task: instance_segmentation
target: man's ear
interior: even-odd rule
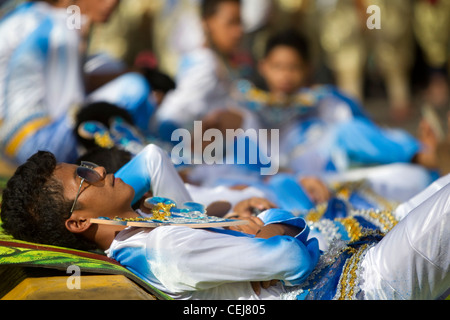
[[[65,222],[66,229],[72,233],[78,234],[83,233],[89,229],[91,225],[90,220],[91,219],[87,218],[74,214],[68,219]]]

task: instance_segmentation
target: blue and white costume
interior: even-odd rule
[[[286,236],[278,236],[267,240],[254,238],[245,234],[221,229],[198,230],[182,227],[170,227],[158,228],[152,231],[137,229],[128,229],[118,235],[107,252],[108,256],[118,261],[158,289],[177,299],[258,299],[262,297],[269,299],[277,299],[284,290],[284,286],[292,286],[300,284],[312,271],[319,257],[318,243],[315,239],[307,240],[308,230],[303,219],[290,216],[279,209],[266,212],[265,219],[266,224],[279,222],[280,218],[285,223],[300,227],[302,231],[294,238]],[[262,289],[261,297],[256,295],[251,286],[251,281],[274,280],[279,279],[284,283],[268,289]]]
[[[271,177],[265,177],[263,182],[259,173],[229,165],[222,165],[210,166],[202,165],[195,168],[189,175],[196,183],[201,182],[200,186],[186,185],[191,193],[194,201],[207,204],[211,201],[224,200],[224,194],[231,198],[242,199],[238,194],[244,192],[248,197],[262,197],[268,199],[280,208],[290,211],[297,215],[312,209],[316,206],[310,198],[300,183],[301,178],[315,175],[279,173]],[[351,190],[348,197],[349,207],[360,209],[374,208],[379,209],[393,209],[398,204],[408,200],[426,188],[434,181],[434,177],[426,169],[416,165],[397,163],[393,164],[364,168],[351,169],[344,172],[322,172],[316,176],[329,188],[332,193],[340,186],[347,184],[357,184],[362,186]],[[242,185],[248,186],[244,191],[233,192],[230,188]]]
[[[415,197],[400,206],[395,210],[394,215],[400,222],[379,244],[368,251],[361,265],[364,270],[362,274],[364,281],[361,287],[367,299],[403,299],[416,300],[445,298],[450,292],[450,251],[448,247],[450,243],[450,228],[449,224],[450,212],[450,176],[444,176]]]
[[[160,227],[153,230],[134,228],[126,229],[117,236],[106,253],[156,288],[176,299],[310,299],[318,300],[347,299],[437,299],[448,294],[450,287],[450,250],[450,228],[448,222],[450,215],[450,185],[448,175],[399,208],[398,212],[355,211],[341,217],[339,212],[331,212],[335,217],[317,219],[296,217],[284,210],[272,209],[264,212],[258,216],[265,224],[276,223],[290,224],[303,230],[295,237],[278,236],[265,240],[241,233],[223,229],[200,230],[174,226]],[[266,281],[274,279],[282,280],[276,286],[263,290],[259,296],[254,293],[250,281]]]
[[[358,211],[352,212],[346,217],[331,220],[327,219],[313,222],[307,218],[312,235],[319,235],[321,250],[327,246],[326,251],[312,275],[295,293],[295,297],[291,293],[290,298],[305,299],[333,299],[403,300],[428,300],[446,297],[450,291],[450,253],[448,249],[450,242],[450,228],[448,224],[450,216],[450,175],[438,180],[422,192],[400,206],[393,212]],[[382,239],[366,231],[375,229],[387,233]],[[351,240],[349,244],[342,242],[347,237]]]
[[[143,229],[128,229],[117,236],[107,253],[155,287],[177,299],[402,299],[439,299],[450,287],[450,253],[448,249],[450,232],[448,220],[450,213],[450,175],[436,181],[423,191],[394,210],[378,210],[369,206],[363,210],[355,210],[340,198],[333,198],[324,209],[312,208],[302,216],[295,216],[286,210],[278,209],[265,211],[258,217],[265,223],[289,223],[305,229],[294,239],[283,237],[265,241],[244,234],[216,228],[211,232],[178,227],[162,227],[151,231]],[[138,193],[151,187],[154,195],[175,199],[178,205],[198,198],[202,195],[190,195],[174,169],[167,155],[159,147],[149,146],[118,174],[126,182],[129,173],[129,181]],[[252,291],[249,281],[260,281],[280,278],[284,283],[264,290],[259,297]],[[315,242],[315,238],[322,253],[317,264]],[[367,199],[358,198],[359,203],[362,207]],[[277,264],[264,259],[276,259]],[[279,183],[293,183],[288,179]],[[194,193],[203,191],[193,188]],[[289,254],[284,255],[285,250],[289,250]]]
[[[330,86],[302,89],[295,99],[284,101],[290,103],[289,108],[284,105],[268,105],[273,101],[268,93],[256,90],[249,82],[241,82],[237,84],[238,93],[234,96],[248,109],[245,118],[254,118],[246,123],[257,128],[280,128],[280,163],[295,172],[290,177],[284,174],[271,177],[261,177],[261,167],[268,167],[260,163],[250,164],[248,160],[252,147],[248,146],[244,152],[237,148],[239,139],[245,139],[257,148],[263,147],[246,135],[240,136],[233,144],[234,156],[245,154],[244,164],[240,165],[235,158],[234,164],[220,165],[194,165],[189,178],[207,188],[214,188],[218,186],[248,185],[264,192],[265,196],[284,209],[294,211],[309,209],[314,206],[307,198],[296,181],[302,176],[317,176],[330,184],[337,181],[346,181],[358,179],[367,179],[373,190],[391,200],[399,202],[405,201],[430,184],[434,179],[433,175],[426,170],[410,163],[421,147],[420,143],[406,132],[379,128],[372,122],[357,103]],[[415,183],[404,184],[406,176]],[[349,169],[358,166],[364,167],[357,169]],[[260,121],[252,121],[258,117]]]
[[[78,107],[87,102],[83,77],[83,54],[80,50],[81,38],[80,31],[67,26],[68,15],[65,9],[56,8],[44,2],[29,2],[21,5],[0,19],[0,32],[2,36],[0,40],[0,150],[9,159],[17,163],[22,163],[39,150],[48,150],[55,154],[58,161],[71,162],[78,158],[76,137],[73,132],[73,120],[74,107]],[[147,100],[150,89],[144,78],[136,74],[128,74],[118,78],[109,84],[110,89],[100,88],[98,92],[94,92],[90,100],[114,102],[128,110],[137,118],[136,113],[144,111],[146,116],[152,113],[153,108]],[[111,90],[116,98],[111,101]],[[129,86],[133,86],[132,92]]]
[[[315,208],[315,204],[311,201],[295,175],[280,173],[262,182],[257,177],[253,180],[247,176],[245,183],[248,187],[240,191],[229,189],[239,180],[237,176],[229,181],[223,179],[217,184],[204,184],[200,186],[184,184],[166,152],[156,145],[149,145],[132,160],[115,174],[134,188],[135,192],[134,204],[146,194],[151,189],[154,196],[169,198],[179,205],[192,201],[200,203],[206,206],[216,201],[226,201],[233,205],[243,200],[253,197],[267,198],[277,205],[281,209],[287,210],[297,215],[301,215]],[[398,164],[377,167],[352,170],[348,172],[321,176],[334,192],[346,195],[338,197],[346,202],[347,209],[369,209],[392,210],[399,204],[409,199],[430,185],[432,181],[427,171],[423,168]],[[214,171],[220,168],[214,167],[210,168],[202,167],[209,174],[214,175]],[[409,177],[408,181],[404,180],[405,175]],[[230,176],[230,170],[226,173]],[[228,169],[225,165],[221,167]]]
[[[290,176],[284,174],[261,179],[260,164],[252,165],[246,161],[244,165],[196,165],[190,175],[196,182],[208,187],[240,185],[249,185],[265,192],[265,196],[284,209],[294,211],[309,209],[314,206],[307,198],[296,181],[302,176],[317,176],[330,184],[337,181],[346,181],[358,179],[367,179],[373,190],[391,200],[399,202],[405,201],[428,186],[435,179],[431,172],[410,163],[412,159],[422,147],[417,140],[407,133],[399,130],[381,129],[372,122],[357,103],[330,86],[303,89],[293,98],[277,105],[268,105],[274,102],[268,93],[256,89],[248,82],[242,81],[237,84],[239,101],[252,113],[260,118],[261,127],[280,128],[280,162],[295,173]],[[409,180],[414,179],[414,183],[404,184],[406,176]],[[349,169],[358,166],[365,168]],[[251,151],[249,146],[246,155]]]
[[[301,89],[297,94],[283,101],[274,101],[270,94],[254,87],[249,81],[239,81],[236,86],[236,94],[241,105],[258,115],[262,126],[268,128],[280,128],[280,150],[281,162],[287,167],[299,173],[319,174],[325,171],[342,172],[353,166],[360,165],[375,165],[395,163],[409,163],[422,147],[414,137],[401,130],[383,129],[375,125],[365,113],[361,106],[332,86],[322,86]]]

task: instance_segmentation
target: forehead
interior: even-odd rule
[[[72,189],[76,188],[76,180],[77,176],[76,174],[76,170],[78,166],[70,164],[62,163],[57,165],[53,174],[56,179],[62,182],[64,189],[65,192],[69,191]]]
[[[300,62],[303,60],[301,56],[296,49],[293,48],[287,45],[278,45],[273,48],[272,48],[267,56],[268,61],[269,60],[284,60]]]
[[[214,12],[210,17],[228,17],[226,16],[240,17],[241,15],[241,8],[239,3],[232,1],[226,1],[218,4]]]
[[[61,163],[57,165],[54,172],[55,177],[60,178],[62,178],[75,177],[76,171],[76,170],[78,166],[70,164],[62,163]]]

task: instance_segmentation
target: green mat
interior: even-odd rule
[[[16,240],[5,234],[1,228],[1,220],[0,222],[0,267],[15,267],[51,269],[66,272],[69,266],[75,265],[80,268],[81,272],[86,274],[122,275],[139,285],[159,300],[170,300],[171,298],[162,292],[151,286],[115,261],[103,255],[89,252],[74,250],[66,248],[43,245],[25,242]]]
[[[51,269],[66,272],[69,266],[75,265],[80,268],[81,272],[89,274],[118,275],[122,275],[126,277],[139,285],[159,300],[170,300],[171,298],[162,292],[151,286],[146,282],[142,280],[117,262],[105,256],[100,254],[59,247],[43,245],[15,240],[10,236],[4,233],[0,223],[0,267],[15,267]]]

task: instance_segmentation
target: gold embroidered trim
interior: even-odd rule
[[[356,298],[356,295],[359,291],[360,264],[367,251],[372,245],[365,244],[358,250],[353,249],[353,256],[349,258],[346,262],[340,279],[338,285],[335,297],[333,298],[336,300],[352,300]]]
[[[359,223],[355,218],[351,217],[346,217],[348,218],[344,218],[336,219],[336,221],[341,223],[345,228],[351,241],[355,241],[359,239],[361,237],[362,233],[362,228]]]

